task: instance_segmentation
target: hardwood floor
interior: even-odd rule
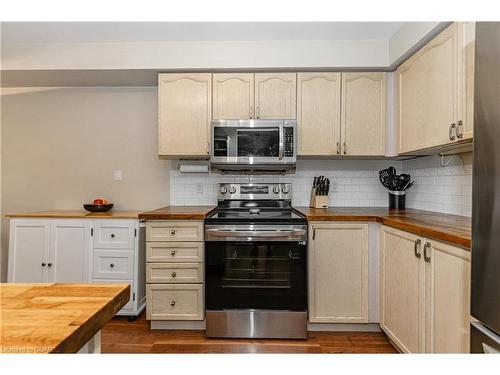
[[[385,334],[380,332],[310,332],[307,340],[238,339],[207,339],[202,331],[177,330],[173,331],[159,330],[150,330],[149,323],[143,314],[134,322],[130,322],[124,317],[115,317],[101,330],[101,347],[102,353],[236,353],[398,353],[391,344]]]

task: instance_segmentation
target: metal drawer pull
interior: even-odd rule
[[[177,302],[173,301],[169,304],[172,306],[175,306],[175,303]]]
[[[462,139],[463,137],[463,121],[461,120],[460,119],[457,123],[457,129],[456,134],[457,132],[457,137],[458,139]]]
[[[428,242],[426,242],[424,246],[424,260],[429,263],[431,262],[431,258],[432,257],[428,256],[427,251],[430,247],[432,245]]]
[[[315,240],[316,234],[316,228],[314,225],[313,228],[312,239]]]
[[[115,238],[115,234],[112,233],[110,236],[112,237],[110,238]]]
[[[46,262],[42,262],[41,265],[43,267],[44,267],[48,264]]]
[[[170,232],[171,235],[175,235],[176,234],[176,230],[174,229],[173,228]]]
[[[414,243],[414,253],[417,258],[421,258],[422,253],[417,250],[420,248],[421,243],[421,239],[416,239]]]
[[[337,149],[336,153],[339,155],[340,153],[340,142],[338,142],[336,143]]]
[[[52,267],[53,264],[51,263],[46,264],[49,266],[47,267]]]
[[[111,263],[110,266],[112,268],[114,268],[115,264],[113,263]]]
[[[175,256],[176,252],[175,250],[172,250],[171,253],[172,256]]]
[[[342,153],[347,154],[347,149],[346,142],[343,142],[344,150],[344,152]]]
[[[172,277],[175,278],[176,276],[176,272],[172,272]]]
[[[456,127],[456,124],[454,123],[452,123],[449,128],[449,138],[452,142],[453,141],[456,139],[455,135],[453,135],[453,131]]]

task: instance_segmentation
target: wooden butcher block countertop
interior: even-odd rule
[[[9,218],[90,218],[95,219],[99,218],[116,219],[138,219],[140,211],[112,211],[100,213],[94,213],[82,210],[55,210],[51,211],[46,211],[27,213],[17,213],[4,215]]]
[[[168,206],[155,210],[141,213],[139,216],[139,219],[150,220],[203,220],[217,207],[213,206]]]
[[[0,284],[0,308],[1,320],[0,353],[76,353],[129,301],[130,289],[128,284],[18,284]]]
[[[413,233],[424,237],[428,237],[447,242],[470,249],[471,245],[471,219],[467,217],[413,209],[407,209],[403,211],[391,210],[384,208],[356,207],[333,207],[325,209],[318,209],[306,207],[295,207],[295,209],[306,216],[308,221],[375,221],[383,224],[392,227]]]

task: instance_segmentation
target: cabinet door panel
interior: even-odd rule
[[[309,322],[324,323],[368,323],[368,224],[324,224],[312,223],[310,227],[309,250]]]
[[[462,140],[470,139],[473,137],[474,109],[474,79],[475,57],[475,22],[458,22],[459,46],[458,50],[459,58],[460,75],[459,82],[458,117],[463,123],[463,128],[459,130],[463,133]]]
[[[147,304],[146,311],[148,320],[203,320],[204,316],[204,308],[203,285],[199,284],[148,284],[146,289],[147,297],[146,296]]]
[[[457,121],[457,79],[458,73],[457,62],[457,24],[454,23],[425,46],[397,69],[398,86],[398,112],[399,134],[399,152],[403,153],[447,144],[452,142],[449,137],[449,126]]]
[[[470,327],[470,252],[456,247],[434,241],[428,241],[432,246],[430,250],[430,262],[426,262],[426,353],[469,353]]]
[[[29,220],[25,221],[11,220],[10,238],[9,245],[9,282],[24,283],[35,283],[48,282],[48,270],[47,266],[42,266],[42,263],[47,264],[49,260],[50,238],[50,223],[46,221]]]
[[[335,155],[340,148],[340,112],[341,82],[340,73],[298,73],[297,107],[298,131],[298,155]]]
[[[372,73],[342,73],[342,106],[341,125],[342,153],[349,155],[363,155],[376,156],[385,154],[385,112],[386,80],[385,73],[376,72]]]
[[[85,220],[62,220],[51,223],[51,238],[50,261],[52,265],[50,268],[50,282],[67,283],[84,283],[89,281],[89,260],[91,244],[90,241],[90,222]]]
[[[261,119],[296,119],[296,73],[259,73],[255,75],[255,96],[256,118]]]
[[[381,326],[388,335],[402,351],[412,353],[419,353],[423,351],[423,290],[421,286],[424,278],[423,273],[422,258],[417,258],[414,253],[414,243],[419,238],[411,234],[382,226],[381,257],[381,281],[380,285],[381,301]]]
[[[159,120],[159,156],[165,156],[208,157],[209,149],[209,129],[211,120],[212,92],[212,75],[207,73],[192,73],[188,74],[159,74],[159,96],[158,100]]]
[[[229,73],[225,74],[213,74],[213,118],[222,120],[227,119],[251,119],[254,115],[254,74],[250,73]]]

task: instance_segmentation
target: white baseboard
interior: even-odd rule
[[[347,332],[351,331],[358,332],[381,332],[381,329],[378,323],[316,323],[308,323],[307,329],[311,332],[314,331],[337,332]]]
[[[205,330],[205,321],[163,321],[153,320],[150,322],[152,331],[153,329],[182,330]]]

